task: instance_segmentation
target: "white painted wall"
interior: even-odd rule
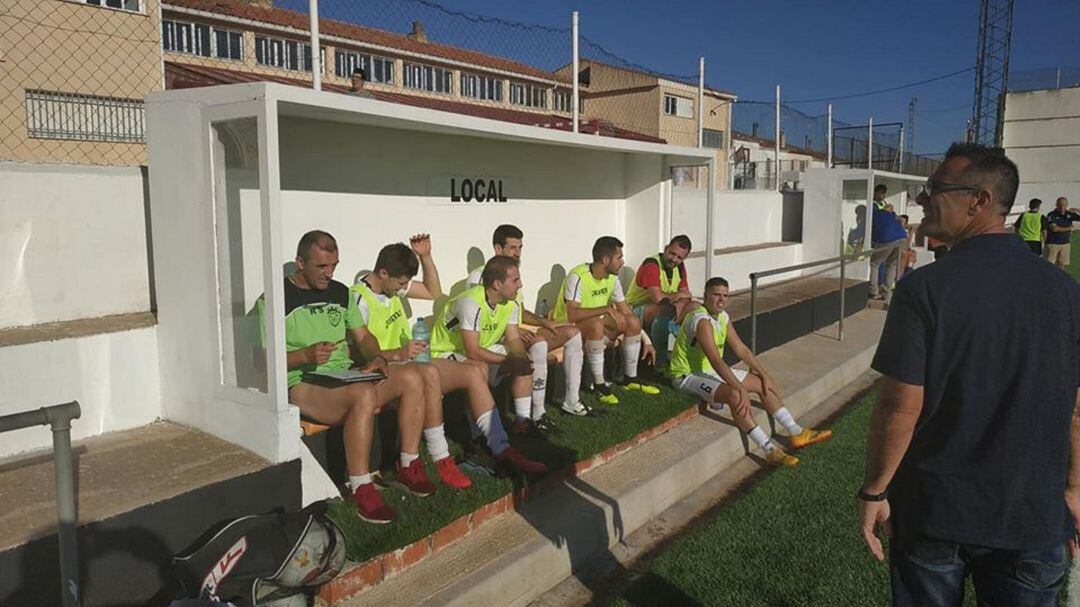
[[[150,278],[146,236],[147,220],[144,205],[144,180],[139,167],[94,167],[0,163],[0,328],[145,311],[150,309]]]
[[[1043,213],[1050,211],[1056,198],[1066,195],[1073,207],[1080,206],[1080,87],[1013,93],[1007,94],[1004,121],[1003,144],[1009,157],[1018,165],[1021,181],[1014,211],[1024,210],[1031,198],[1043,199]]]
[[[352,126],[287,118],[281,122],[282,137],[290,142],[282,150],[282,220],[285,248],[291,257],[301,234],[312,229],[324,229],[335,235],[342,251],[336,279],[350,285],[360,270],[370,270],[381,247],[390,242],[407,241],[409,234],[429,232],[444,292],[465,278],[471,266],[491,256],[491,231],[501,223],[514,223],[525,232],[522,270],[525,301],[535,307],[539,290],[546,282],[561,281],[565,271],[589,258],[594,239],[605,234],[623,238],[628,266],[659,248],[658,221],[660,210],[660,161],[630,160],[620,154],[440,135],[365,126]],[[450,203],[445,190],[451,176],[503,179],[507,203]],[[431,313],[431,303],[412,301],[414,316]],[[367,141],[377,154],[354,142],[358,140]]]
[[[715,256],[713,257],[713,274],[727,279],[732,290],[742,290],[750,287],[749,273],[756,272],[802,263],[803,256],[801,243]],[[705,258],[699,257],[690,259],[685,262],[692,291],[695,295],[701,296],[704,283],[707,279],[705,275]],[[799,276],[800,272],[790,272],[762,279],[759,284],[768,284]]]
[[[148,424],[161,416],[156,327],[0,348],[0,416],[75,400],[79,401],[83,415],[72,424],[72,437],[77,439]],[[51,446],[52,437],[47,425],[5,433],[0,441],[0,457],[23,451]]]

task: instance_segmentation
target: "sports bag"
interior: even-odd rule
[[[320,586],[338,575],[345,564],[345,542],[341,529],[326,516],[327,504],[321,500],[297,512],[276,511],[268,514],[247,516],[220,523],[211,528],[186,550],[173,558],[173,565],[185,597],[228,601],[239,607],[302,607],[307,605],[307,597]]]

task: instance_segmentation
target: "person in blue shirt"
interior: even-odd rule
[[[894,288],[903,245],[907,237],[906,231],[895,214],[883,204],[887,186],[879,183],[874,190],[874,202],[870,206],[872,210],[871,242],[872,248],[891,247],[886,250],[874,253],[870,256],[870,296],[874,299],[889,301]],[[879,271],[884,263],[885,269],[883,285],[882,286]]]

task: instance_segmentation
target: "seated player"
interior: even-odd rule
[[[393,386],[368,383],[353,383],[338,387],[327,387],[304,381],[304,372],[348,369],[353,366],[346,340],[348,333],[355,338],[361,325],[357,307],[346,286],[332,279],[340,256],[336,242],[326,231],[311,231],[302,237],[297,247],[296,272],[286,277],[284,283],[286,359],[288,372],[289,402],[297,405],[304,416],[324,424],[343,426],[345,448],[350,490],[361,519],[374,523],[388,523],[395,518],[394,512],[383,502],[371,478],[369,464],[375,415],[381,406],[392,402],[397,405],[401,450],[398,466],[400,481],[415,494],[424,496],[436,490],[418,463],[421,428],[424,420],[421,374],[409,368]],[[386,372],[386,360],[376,355],[365,369]],[[264,318],[265,304],[261,298],[258,306],[260,317]]]
[[[668,338],[670,322],[682,322],[687,310],[696,305],[691,296],[687,280],[687,272],[683,262],[691,251],[691,241],[685,234],[674,237],[662,252],[645,259],[638,269],[625,299],[641,322],[643,329],[648,332],[657,351],[655,364],[659,368],[666,367],[668,359]]]
[[[580,330],[583,336],[586,356],[594,381],[594,388],[600,402],[610,405],[618,404],[618,399],[603,376],[605,339],[614,341],[618,336],[623,335],[622,349],[625,375],[622,384],[624,388],[654,395],[660,393],[656,387],[638,380],[638,359],[656,355],[650,344],[644,340],[640,322],[627,305],[617,274],[623,263],[623,243],[615,237],[605,236],[598,239],[592,248],[592,263],[583,263],[571,269],[562,284],[553,314],[554,320],[562,322],[573,322]]]
[[[508,378],[516,412],[524,412],[515,423],[516,427],[528,422],[530,395],[532,384],[532,365],[526,353],[519,328],[520,307],[516,301],[521,284],[517,259],[505,256],[496,256],[487,262],[482,273],[482,284],[469,288],[449,301],[437,317],[433,327],[431,347],[433,357],[467,364],[482,369],[492,389]]]
[[[535,333],[522,328],[520,334],[533,366],[532,405],[527,409],[515,399],[515,413],[517,417],[513,432],[531,432],[535,429],[543,433],[557,434],[562,431],[545,415],[545,401],[548,371],[548,352],[563,346],[563,366],[566,382],[566,389],[561,410],[574,415],[589,415],[590,411],[580,400],[580,384],[583,361],[583,352],[580,332],[573,324],[553,322],[526,309],[519,291],[517,302],[520,307],[523,323],[540,327]],[[523,250],[523,232],[516,226],[505,224],[497,227],[493,234],[493,247],[496,255],[503,255],[520,260]],[[473,287],[482,284],[483,265],[472,271],[467,278],[468,286]]]
[[[422,299],[433,299],[441,294],[437,271],[431,255],[430,239],[426,234],[410,238],[411,248],[401,243],[388,245],[380,251],[374,271],[362,277],[354,288],[361,298],[369,292],[368,311],[378,310],[384,325],[398,320],[392,316],[400,312],[400,318],[405,316],[400,297],[407,296]],[[432,358],[430,366],[438,371],[438,379],[425,375],[429,405],[438,393],[441,408],[441,395],[458,390],[465,390],[476,434],[483,437],[496,460],[524,472],[535,472],[547,470],[543,464],[532,461],[510,446],[487,384],[486,369],[453,360]],[[368,354],[376,355],[383,350],[382,342],[389,346],[400,344],[391,356],[397,359],[411,359],[427,348],[427,344],[411,339],[411,329],[407,322],[399,326],[401,334],[395,338],[392,334],[394,330],[375,329],[386,337],[386,342],[368,339],[363,343]],[[421,284],[411,280],[423,266],[423,278]],[[431,430],[437,420],[431,419],[427,425]],[[372,305],[372,301],[385,308],[381,310]],[[437,426],[442,427],[441,411]],[[394,365],[390,365],[390,374],[395,373]],[[434,450],[429,442],[429,452]]]
[[[778,388],[763,366],[740,339],[725,310],[729,289],[727,281],[719,276],[708,280],[705,286],[704,305],[689,312],[681,325],[671,357],[670,373],[674,387],[682,392],[700,397],[715,411],[725,402],[731,406],[735,423],[756,444],[765,451],[769,465],[795,466],[799,461],[773,442],[753,420],[748,391],[757,394],[767,412],[789,432],[792,446],[797,449],[828,440],[833,433],[829,430],[819,431],[799,426],[782,402]],[[732,369],[723,361],[724,346],[730,346],[733,352],[750,367],[750,372]]]

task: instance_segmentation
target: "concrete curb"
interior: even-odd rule
[[[378,585],[345,604],[373,604],[393,600],[410,603],[472,605],[483,604],[526,605],[579,569],[611,557],[608,549],[746,455],[743,437],[733,425],[702,414],[639,447],[626,452],[609,465],[598,467],[579,477],[571,477],[542,499],[524,505],[515,515],[500,517],[481,533],[398,580]],[[802,417],[868,370],[875,348],[883,314],[873,311],[866,319],[866,336],[844,346],[830,346],[818,335],[788,353],[805,358],[816,353],[814,348],[831,349],[834,363],[818,362],[813,372],[792,383],[803,384],[784,399],[795,417]],[[785,353],[774,355],[782,362]],[[761,422],[761,410],[754,413]]]

